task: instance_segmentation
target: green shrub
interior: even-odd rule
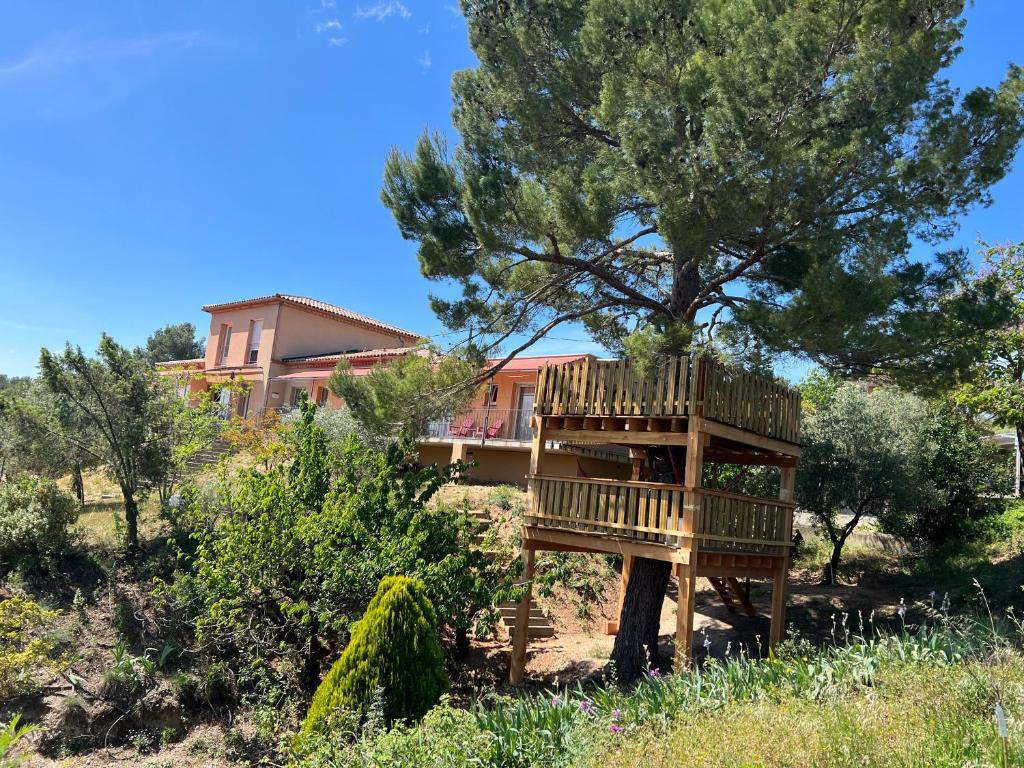
[[[524,507],[523,497],[523,493],[520,489],[510,485],[500,485],[491,490],[488,496],[489,503],[505,511],[514,511],[521,512]]]
[[[20,744],[28,735],[41,729],[36,725],[20,725],[20,715],[15,715],[11,720],[0,726],[0,768],[14,768],[25,763],[29,760],[29,756],[22,751]]]
[[[437,702],[448,686],[436,617],[422,581],[399,576],[383,579],[364,616],[354,627],[351,642],[316,691],[301,731],[307,733],[324,729],[335,710],[349,710],[364,715],[378,696],[382,699],[383,715],[387,722],[404,719],[418,720]]]
[[[52,664],[50,657],[54,649],[54,642],[47,636],[46,630],[57,614],[42,607],[38,603],[18,597],[0,601],[0,699],[5,699],[29,692],[35,686],[35,672]]]
[[[21,474],[0,485],[0,573],[16,566],[37,567],[43,559],[64,552],[70,543],[69,526],[76,521],[79,511],[78,502],[69,494],[59,489],[53,480]]]

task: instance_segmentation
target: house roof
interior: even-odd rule
[[[587,354],[572,354],[550,355],[544,356],[525,356],[512,358],[500,371],[504,372],[527,371],[534,371],[545,365],[556,365],[571,362],[585,358]],[[501,359],[488,360],[487,367],[491,368],[500,363]]]
[[[210,313],[239,308],[279,302],[333,317],[335,317],[378,330],[387,332],[413,340],[419,339],[420,335],[335,305],[307,297],[283,294],[273,294],[271,295],[218,304],[204,305],[202,310]]]
[[[283,358],[281,361],[291,366],[306,365],[322,365],[335,364],[344,358],[353,364],[363,360],[374,361],[386,358],[398,357],[417,352],[418,348],[414,347],[399,347],[395,348],[387,348],[366,350],[353,352],[341,352]]]

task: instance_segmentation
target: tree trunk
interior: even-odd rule
[[[126,549],[128,555],[133,555],[137,552],[139,547],[138,536],[138,507],[132,489],[122,486],[122,491],[124,499],[126,530]]]
[[[626,589],[611,658],[621,681],[629,682],[643,674],[646,668],[661,668],[662,664],[658,651],[661,612],[673,564],[667,561],[635,557]],[[669,307],[676,321],[686,321],[686,312],[699,293],[700,276],[697,261],[690,261],[687,253],[668,236],[674,253],[673,278]],[[674,470],[670,446],[660,463],[652,456],[650,481],[668,483],[680,483],[684,478],[675,476],[686,465],[684,461],[676,460]],[[679,335],[674,335],[671,341],[680,346],[674,349],[664,348],[662,353],[680,355],[689,354],[692,339],[684,341]]]
[[[838,584],[838,570],[840,562],[842,550],[846,539],[845,535],[837,538],[832,541],[833,545],[832,553],[824,569],[822,583],[829,586],[834,586]]]
[[[78,500],[80,505],[84,505],[85,501],[84,486],[84,481],[81,464],[76,462],[73,467],[72,483],[73,491]]]
[[[658,645],[661,613],[672,567],[671,562],[635,557],[630,573],[620,618],[619,630],[616,636],[611,657],[620,680],[629,683],[642,675],[647,668],[661,668],[662,664],[658,651]]]
[[[1019,498],[1022,494],[1022,480],[1024,480],[1024,473],[1021,466],[1022,454],[1024,451],[1024,423],[1017,423],[1015,426],[1016,442],[1015,451],[1015,461],[1014,484],[1015,482],[1014,496]]]
[[[455,634],[455,650],[457,659],[463,659],[467,657],[470,651],[470,641],[468,628],[464,627],[456,627]]]

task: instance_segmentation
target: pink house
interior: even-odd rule
[[[243,416],[294,406],[303,392],[320,405],[338,406],[340,401],[327,390],[327,381],[340,359],[348,359],[354,374],[368,371],[374,364],[411,352],[420,335],[328,303],[301,296],[276,294],[257,298],[204,306],[203,310],[211,315],[205,358],[162,363],[158,365],[164,372],[182,374],[188,391],[195,392],[226,382],[239,381],[248,385],[248,394],[234,398],[229,405],[236,414]]]

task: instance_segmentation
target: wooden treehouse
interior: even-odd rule
[[[783,638],[787,577],[792,537],[795,468],[799,452],[799,393],[764,377],[739,371],[705,356],[675,359],[643,376],[626,361],[583,360],[545,367],[540,370],[534,408],[528,503],[522,534],[526,592],[517,609],[510,682],[518,685],[524,677],[535,550],[616,553],[624,555],[619,608],[635,556],[671,561],[678,579],[677,656],[682,663],[692,653],[695,580],[706,576],[730,609],[736,600],[753,613],[742,579],[772,580],[770,645]],[[631,480],[554,476],[545,473],[545,445],[550,441],[579,445],[621,445],[629,448],[632,465]],[[753,497],[716,487],[717,465],[772,466],[779,467],[779,498]]]

